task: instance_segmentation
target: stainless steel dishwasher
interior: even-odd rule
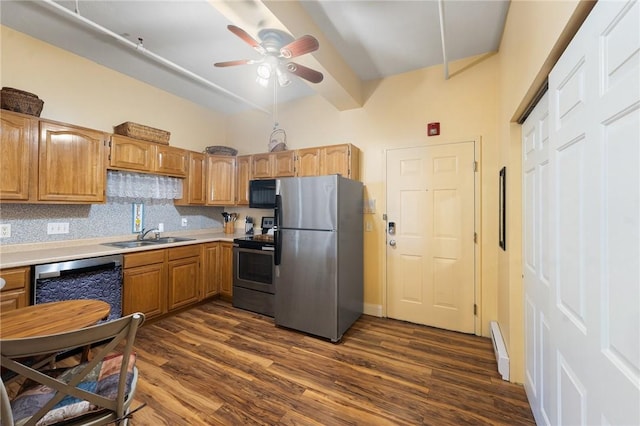
[[[110,304],[111,308],[108,320],[119,318],[122,314],[123,260],[123,255],[111,255],[49,264],[36,265],[34,268],[32,286],[32,303],[35,304],[65,300],[90,299],[102,300]]]

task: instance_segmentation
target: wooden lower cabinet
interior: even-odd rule
[[[123,308],[123,315],[128,315],[135,312],[143,312],[147,319],[167,313],[167,271],[166,250],[154,250],[124,255],[124,261]]]
[[[216,242],[210,243],[202,244],[202,275],[201,282],[202,288],[201,295],[201,299],[211,297],[219,294],[220,284],[220,243]]]
[[[233,242],[220,242],[220,256],[219,260],[220,270],[220,295],[226,299],[231,299],[232,295],[233,281]]]
[[[4,286],[0,292],[0,312],[4,312],[28,306],[29,304],[29,291],[30,267],[19,267],[15,268],[5,269],[0,271],[0,279],[4,280]]]
[[[168,310],[170,311],[197,302],[200,295],[200,261],[201,249],[200,245],[190,245],[186,246],[178,247],[168,249]]]

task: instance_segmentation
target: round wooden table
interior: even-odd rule
[[[110,305],[104,301],[96,300],[71,300],[67,301],[53,302],[33,305],[0,313],[0,339],[7,339],[31,337],[60,333],[80,329],[95,324],[109,315]]]

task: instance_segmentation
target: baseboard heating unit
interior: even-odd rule
[[[509,358],[507,350],[498,324],[496,321],[490,321],[490,328],[491,338],[498,367],[498,371],[502,377],[502,380],[509,381]]]

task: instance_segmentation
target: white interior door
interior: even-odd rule
[[[587,424],[640,425],[640,78],[640,10],[637,1],[599,1],[549,76],[548,117],[538,107],[523,127],[524,174],[523,189],[524,233],[526,390],[538,424],[583,425]],[[546,123],[549,135],[548,144],[543,143]],[[535,142],[534,134],[544,136]]]
[[[387,313],[389,317],[421,324],[470,333],[474,333],[475,271],[474,233],[475,213],[474,169],[475,152],[474,141],[441,145],[392,150],[387,152],[387,226],[394,231],[387,233]]]

